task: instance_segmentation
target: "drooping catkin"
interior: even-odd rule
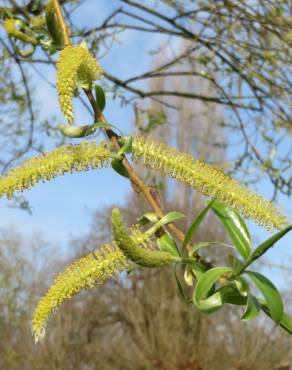
[[[160,267],[168,265],[175,263],[181,262],[181,259],[167,252],[161,251],[157,251],[146,249],[142,247],[131,236],[128,231],[123,221],[120,213],[118,209],[114,208],[112,212],[112,222],[113,236],[115,241],[117,245],[128,259],[139,265],[146,267]]]
[[[18,192],[31,187],[41,181],[49,181],[58,176],[63,175],[66,173],[78,172],[90,169],[105,167],[109,164],[109,160],[112,155],[109,145],[104,142],[97,144],[94,142],[83,142],[76,145],[68,145],[62,146],[54,150],[28,160],[19,166],[13,169],[0,178],[0,196],[7,195],[8,199],[12,197],[14,192]]]
[[[271,203],[258,194],[252,191],[237,181],[224,174],[224,172],[218,169],[192,157],[191,155],[179,152],[175,148],[171,148],[158,141],[145,138],[141,136],[135,136],[132,145],[134,160],[142,160],[143,164],[173,178],[189,185],[198,191],[205,195],[216,199],[232,207],[243,215],[244,217],[253,219],[261,226],[265,227],[269,230],[280,229],[288,224],[286,217]]]
[[[36,342],[43,338],[45,334],[45,330],[47,322],[50,317],[60,306],[64,301],[69,299],[76,295],[83,289],[91,289],[97,284],[102,284],[107,279],[119,273],[128,267],[127,259],[117,247],[108,245],[104,245],[100,251],[96,251],[76,261],[72,264],[63,272],[58,274],[48,291],[40,300],[37,305],[32,320],[32,331]]]
[[[79,81],[85,84],[90,84],[95,80],[101,78],[102,74],[102,69],[94,57],[89,52],[85,45],[75,45],[71,46],[68,46],[61,51],[57,66],[57,87],[59,98],[59,102],[61,110],[68,121],[71,125],[73,123],[74,117],[72,101],[74,90],[77,86],[77,82]]]

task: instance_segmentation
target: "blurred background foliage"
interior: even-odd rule
[[[30,333],[30,320],[36,301],[51,284],[52,276],[71,261],[96,247],[97,241],[101,243],[100,234],[107,241],[110,233],[109,223],[104,218],[103,212],[98,211],[92,220],[92,226],[87,235],[72,241],[71,259],[67,260],[56,258],[58,247],[49,244],[39,236],[34,235],[28,241],[12,230],[2,230],[0,242],[0,293],[1,314],[0,319],[1,334],[0,339],[0,369],[45,370],[82,369],[161,370],[212,370],[220,369],[289,370],[292,359],[292,339],[286,332],[273,326],[263,315],[253,323],[238,322],[239,311],[228,307],[212,316],[202,314],[186,305],[178,293],[172,271],[168,269],[152,270],[140,269],[127,278],[123,276],[79,295],[65,304],[49,323],[45,340],[36,346]],[[198,240],[214,233],[218,237],[216,221],[212,219],[205,225],[206,229],[197,236]],[[215,247],[213,258],[219,261],[222,257],[222,251]],[[128,219],[134,221],[137,215],[128,213]],[[287,291],[287,304],[291,298],[291,291]],[[132,200],[125,206],[125,210],[130,208]]]

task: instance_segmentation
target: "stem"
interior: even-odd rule
[[[135,171],[125,156],[123,156],[122,163],[129,173],[129,177],[133,186],[134,190],[138,192],[142,192],[145,198],[159,218],[165,215],[164,214],[157,200],[153,194],[152,188],[147,186],[140,178]],[[96,122],[101,122],[106,123],[106,120],[104,116],[100,111],[98,106],[95,100],[91,90],[84,90],[93,109],[94,113],[94,118]],[[119,141],[120,136],[115,133],[112,129],[105,126],[103,129],[106,135],[117,151],[121,148]],[[168,227],[172,232],[178,240],[183,241],[185,236],[183,232],[173,224],[169,224]]]

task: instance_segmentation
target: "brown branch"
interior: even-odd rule
[[[122,164],[128,172],[131,182],[135,190],[142,193],[149,204],[157,215],[159,217],[163,217],[164,214],[154,193],[153,194],[153,189],[145,184],[144,183],[137,174],[125,156],[122,160]],[[93,109],[95,121],[100,122],[106,123],[106,119],[100,111],[98,106],[91,91],[89,90],[84,90]],[[119,137],[111,128],[107,128],[105,124],[104,131],[106,135],[117,151],[120,149]],[[168,227],[178,240],[183,241],[186,235],[178,228],[174,224],[169,224]]]

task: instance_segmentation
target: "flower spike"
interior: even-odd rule
[[[58,176],[67,173],[78,172],[90,169],[99,168],[107,166],[112,155],[108,145],[104,142],[97,144],[94,142],[83,142],[76,145],[70,145],[62,146],[54,150],[28,160],[19,166],[13,169],[4,176],[0,177],[0,196],[7,195],[8,199],[12,197],[15,191],[19,192],[25,189],[28,189],[41,181],[49,181]]]
[[[37,305],[32,320],[32,331],[37,342],[44,337],[46,325],[49,318],[60,306],[66,300],[71,298],[77,294],[83,289],[91,289],[97,284],[102,284],[107,279],[119,273],[129,267],[126,259],[122,252],[116,247],[108,245],[104,245],[100,251],[96,251],[78,260],[72,264],[63,272],[57,276],[45,296],[43,296]]]
[[[81,44],[79,45],[69,46],[62,50],[57,65],[57,86],[59,98],[59,102],[61,110],[68,121],[71,125],[73,123],[74,117],[72,101],[74,90],[77,86],[77,82],[81,82],[89,87],[93,81],[102,77],[102,69],[93,56],[89,52],[85,45]]]
[[[134,159],[138,160],[141,159],[144,165],[159,171],[164,174],[176,179],[189,185],[198,191],[205,195],[216,199],[232,207],[242,214],[244,217],[253,219],[261,226],[265,227],[269,230],[280,229],[286,226],[288,222],[285,216],[281,214],[277,208],[271,203],[259,195],[225,174],[220,170],[192,157],[191,155],[178,152],[175,148],[171,148],[160,142],[142,137],[141,135],[133,138],[132,146]]]

